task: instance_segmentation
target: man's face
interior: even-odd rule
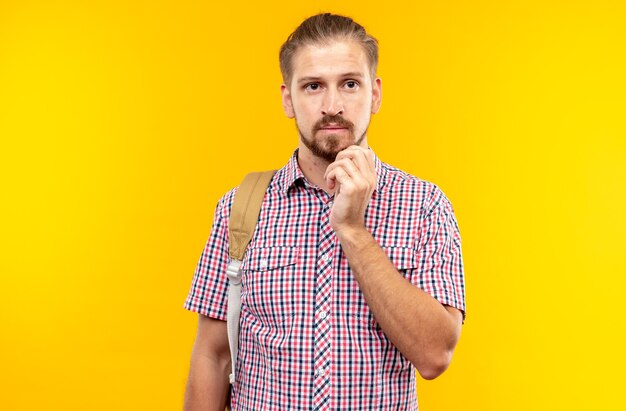
[[[307,150],[317,157],[333,163],[338,152],[354,144],[367,147],[366,134],[371,116],[379,110],[381,99],[381,82],[378,78],[372,80],[367,57],[361,46],[357,42],[346,40],[338,40],[327,45],[311,45],[300,48],[293,57],[291,84],[281,86],[283,105],[286,115],[290,118],[295,118],[300,137],[300,150]]]

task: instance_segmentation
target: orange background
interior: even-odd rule
[[[381,41],[382,111],[373,118],[368,140],[381,159],[440,186],[453,203],[462,233],[466,271],[468,316],[451,368],[435,381],[418,381],[420,410],[623,410],[624,331],[626,170],[625,78],[626,8],[623,1],[467,1],[411,2],[318,1],[304,4],[282,1],[267,3],[184,1],[1,1],[0,8],[0,152],[2,257],[0,261],[0,406],[2,410],[180,410],[197,317],[182,308],[219,197],[250,171],[283,166],[298,142],[294,126],[281,111],[277,49],[303,18],[323,10],[351,15]]]

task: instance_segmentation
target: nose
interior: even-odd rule
[[[322,114],[332,116],[343,114],[344,108],[342,99],[340,93],[336,90],[330,89],[325,93],[322,105]]]

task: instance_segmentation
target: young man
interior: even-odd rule
[[[229,211],[236,189],[231,190],[218,203],[213,228],[199,263],[185,307],[200,314],[198,332],[193,351],[185,401],[185,410],[223,410],[230,392],[232,410],[417,410],[415,368],[423,378],[434,379],[448,367],[459,336],[465,311],[463,267],[459,231],[450,202],[436,185],[412,176],[380,161],[366,143],[370,117],[379,110],[382,95],[380,79],[376,77],[378,43],[359,25],[347,17],[321,13],[304,21],[281,48],[282,102],[287,117],[295,118],[300,137],[299,146],[287,164],[276,173],[265,195],[256,230],[242,264],[243,275],[239,349],[232,392],[229,386],[230,362],[226,326]]]

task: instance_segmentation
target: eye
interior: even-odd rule
[[[321,87],[319,83],[310,83],[306,85],[305,85],[304,89],[307,91],[317,91]]]
[[[353,90],[358,88],[358,83],[355,81],[351,80],[344,83],[344,84],[346,88],[351,89]]]

